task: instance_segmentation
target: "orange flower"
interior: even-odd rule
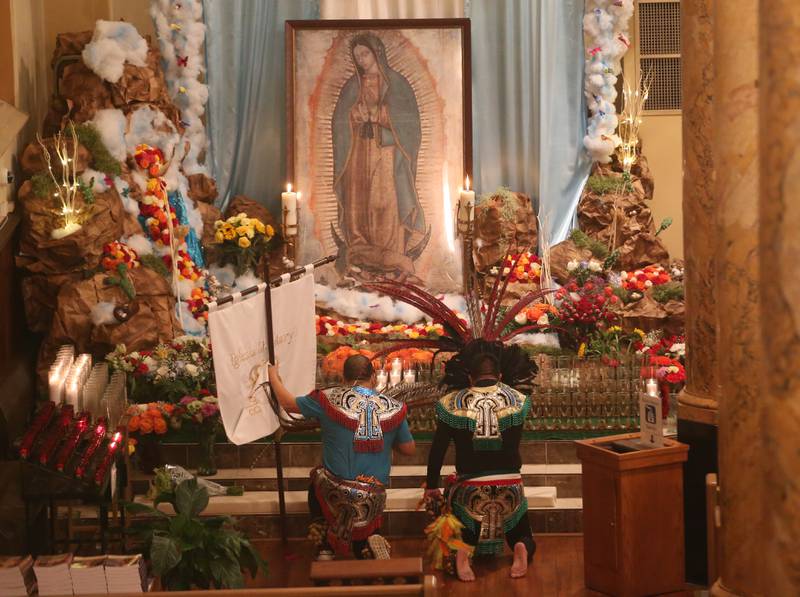
[[[165,411],[167,415],[171,415],[174,410],[175,406],[173,404],[169,403],[164,403],[162,406],[163,410]]]
[[[165,434],[167,430],[167,426],[166,422],[163,418],[159,418],[154,420],[154,429],[155,433],[161,435]]]
[[[144,415],[140,418],[139,427],[139,431],[144,434],[152,433],[154,425],[153,420],[148,416]]]
[[[140,422],[140,416],[134,415],[129,419],[128,426],[128,432],[135,432],[139,430]]]

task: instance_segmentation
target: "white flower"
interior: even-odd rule
[[[137,360],[140,359],[141,354],[137,351],[134,351],[129,354],[129,358],[133,360]]]
[[[509,267],[505,267],[503,270],[503,274],[506,275],[507,275],[511,272],[511,268]]]
[[[669,352],[670,352],[678,356],[685,356],[685,343],[675,343],[670,347]]]
[[[596,272],[600,272],[602,269],[602,264],[598,261],[594,259],[591,259],[588,264],[588,269],[591,271]]]
[[[576,260],[572,260],[568,262],[567,266],[567,270],[571,272],[578,268],[579,264]]]
[[[547,314],[545,313],[540,316],[536,322],[539,325],[549,325],[549,319]]]
[[[147,366],[148,370],[152,370],[156,368],[157,364],[156,360],[149,356],[147,356],[143,361],[143,363]]]
[[[651,280],[646,280],[644,284],[646,288],[652,287],[653,284]]]
[[[169,370],[167,366],[162,366],[157,369],[156,374],[159,377],[163,378],[168,376],[169,372]]]
[[[514,318],[515,322],[520,325],[524,325],[527,324],[528,320],[526,315],[524,311],[520,311]]]
[[[192,364],[185,364],[184,369],[190,376],[195,377],[199,374],[199,370],[197,366]]]

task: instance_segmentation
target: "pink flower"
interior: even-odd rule
[[[201,412],[204,418],[209,418],[214,416],[218,414],[219,410],[216,404],[210,403],[205,403],[201,409]]]
[[[188,396],[189,395],[185,396],[180,400],[180,404],[183,405],[188,405],[188,404],[198,399],[194,398],[196,397]]]

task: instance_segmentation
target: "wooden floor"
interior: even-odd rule
[[[599,596],[596,592],[585,589],[583,579],[582,535],[544,535],[536,538],[537,551],[527,576],[521,579],[510,579],[508,574],[511,558],[510,551],[501,557],[476,561],[474,568],[477,578],[475,582],[465,583],[439,573],[440,580],[445,584],[441,595],[454,596],[483,594],[487,597],[499,597],[498,589],[503,591],[502,597],[517,596],[572,597]],[[257,578],[250,586],[264,587],[309,586],[308,576],[311,559],[311,546],[306,540],[291,540],[287,550],[283,549],[279,541],[258,541],[257,545],[269,563],[269,574],[267,578]],[[394,556],[400,557],[421,555],[423,544],[422,539],[398,538],[391,541]]]

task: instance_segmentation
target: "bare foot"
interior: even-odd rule
[[[463,550],[458,550],[456,554],[456,569],[459,580],[466,582],[470,582],[475,580],[475,575],[471,567],[469,557],[467,552]]]
[[[525,544],[521,542],[517,542],[514,547],[514,552],[512,565],[510,571],[510,576],[513,578],[520,578],[526,575],[528,564],[527,557],[528,553]]]

